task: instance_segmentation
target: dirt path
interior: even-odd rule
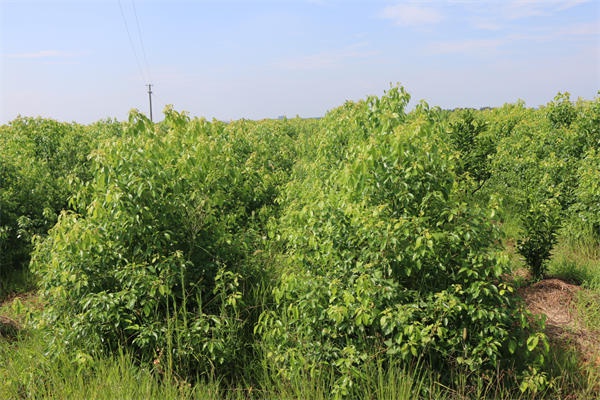
[[[582,288],[558,279],[546,279],[529,286],[520,288],[518,292],[524,299],[528,308],[533,314],[546,316],[546,332],[551,342],[563,343],[575,347],[581,355],[583,362],[594,367],[600,368],[600,327],[594,330],[585,327],[578,315],[575,304],[577,294]]]

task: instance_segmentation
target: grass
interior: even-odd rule
[[[39,333],[32,333],[14,342],[10,343],[0,338],[0,399],[34,398],[41,399],[146,399],[150,398],[173,399],[308,399],[322,400],[333,398],[331,391],[332,378],[326,374],[319,376],[300,376],[287,382],[272,376],[262,388],[240,385],[236,387],[227,387],[214,378],[201,381],[193,385],[172,379],[160,379],[150,369],[137,366],[127,354],[119,354],[114,357],[81,361],[66,358],[51,360],[43,358],[44,350],[44,339]],[[520,393],[516,387],[502,383],[504,372],[498,371],[496,375],[468,384],[468,374],[455,371],[453,387],[443,386],[431,372],[419,368],[410,369],[385,366],[381,365],[365,365],[366,380],[353,388],[350,398],[399,400],[406,399],[522,399],[545,398],[544,392],[538,396]],[[563,398],[567,395],[579,394],[576,398],[593,399],[593,375],[570,373],[578,364],[577,354],[570,352],[555,352],[551,365],[557,374],[553,381],[554,388],[545,393],[553,398]]]
[[[0,339],[0,399],[34,398],[39,399],[146,399],[150,398],[171,399],[245,399],[307,399],[322,400],[334,398],[331,389],[335,377],[325,369],[318,375],[305,374],[283,380],[265,366],[261,371],[262,375],[254,387],[241,382],[233,386],[225,385],[214,377],[201,380],[192,385],[184,381],[156,374],[151,367],[142,367],[136,364],[131,356],[121,352],[112,357],[94,358],[63,355],[55,359],[44,358],[46,343],[44,333],[26,326],[16,340]],[[515,384],[506,384],[506,371],[498,371],[490,376],[476,376],[472,373],[453,371],[450,380],[455,383],[451,386],[441,385],[439,376],[419,365],[408,367],[393,363],[371,362],[361,366],[363,378],[351,389],[349,398],[402,400],[419,398],[424,399],[531,399],[539,397],[521,393]],[[554,380],[560,388],[552,393],[576,392],[589,394],[586,377],[563,373],[577,366],[577,356],[573,353],[556,352],[551,365],[559,373],[560,380]],[[27,324],[26,320],[15,313],[38,305],[34,296],[29,296],[18,306],[5,304],[0,311]]]
[[[0,337],[0,399],[115,399],[233,399],[310,399],[321,400],[335,398],[331,390],[335,377],[325,370],[318,374],[308,374],[283,379],[267,365],[252,365],[252,384],[245,381],[226,384],[214,376],[201,379],[192,384],[168,374],[159,374],[150,366],[139,366],[128,353],[115,354],[111,357],[97,358],[65,354],[55,359],[45,358],[46,338],[43,332],[35,330],[31,323],[43,305],[34,293],[19,295],[0,305],[0,315],[15,321],[23,328],[16,338]],[[393,363],[371,362],[362,366],[360,372],[363,378],[350,389],[350,398],[373,399],[441,399],[456,400],[481,398],[498,399],[530,399],[545,398],[600,399],[600,369],[592,362],[583,362],[579,345],[573,339],[574,335],[552,338],[548,362],[544,371],[550,383],[549,387],[539,394],[521,393],[509,371],[499,370],[489,376],[478,376],[465,371],[449,371],[451,385],[444,385],[441,378],[420,365],[409,367]],[[549,266],[549,275],[582,285],[574,298],[577,317],[583,328],[600,342],[600,250],[589,243],[576,245],[561,237]],[[506,247],[513,266],[521,269],[523,265],[511,246]]]
[[[557,244],[552,251],[552,256],[548,264],[547,278],[557,278],[580,287],[574,294],[573,303],[577,325],[571,328],[567,327],[561,335],[550,335],[551,346],[546,371],[551,380],[551,387],[543,397],[556,398],[591,399],[600,399],[600,242],[590,239],[590,235],[572,235],[572,232],[562,231]],[[515,244],[519,235],[518,221],[509,219],[503,226],[505,237],[504,243],[505,251],[513,271],[515,283],[519,286],[526,286],[532,282],[523,259],[516,250]]]
[[[150,370],[140,368],[133,364],[130,357],[122,354],[113,358],[90,360],[87,365],[81,365],[73,360],[40,360],[39,356],[43,353],[36,343],[29,342],[20,346],[7,365],[2,365],[0,392],[0,398],[6,399],[29,398],[94,399],[147,399],[151,398],[170,399],[222,399],[221,392],[218,384],[212,382],[192,387],[183,383],[162,381],[156,378]],[[1,346],[0,355],[7,346]]]
[[[210,376],[191,385],[184,381],[158,374],[149,366],[144,367],[136,364],[126,352],[103,358],[94,358],[63,355],[56,359],[45,359],[46,339],[44,333],[33,329],[30,322],[41,307],[36,295],[28,294],[4,303],[0,308],[0,314],[19,322],[24,328],[15,340],[0,338],[0,399],[34,398],[39,399],[145,399],[149,398],[172,399],[245,399],[309,399],[322,400],[334,398],[331,389],[335,377],[325,370],[318,375],[300,375],[284,380],[266,366],[257,366],[259,375],[253,384],[239,382],[231,387]],[[568,342],[554,343],[547,371],[553,385],[546,392],[535,395],[521,393],[515,383],[506,378],[510,371],[497,371],[489,377],[478,376],[462,371],[450,371],[452,385],[443,385],[439,376],[418,365],[411,367],[374,362],[363,365],[361,372],[364,378],[352,388],[350,398],[373,399],[441,399],[456,400],[480,398],[501,399],[563,398],[574,395],[581,399],[594,399],[594,383],[600,381],[599,374],[581,368],[579,355]],[[593,319],[588,322],[594,325],[597,320]]]
[[[567,239],[563,238],[555,247],[553,251],[553,257],[549,265],[549,273],[553,276],[596,290],[600,290],[600,243],[579,242],[575,243],[570,243]]]
[[[201,380],[192,385],[169,376],[168,372],[162,375],[156,373],[150,366],[144,367],[137,365],[128,353],[119,353],[112,357],[98,358],[64,354],[54,359],[45,358],[46,340],[44,332],[35,330],[30,323],[40,308],[38,298],[32,294],[12,299],[0,306],[0,314],[19,322],[23,328],[16,339],[0,338],[0,399],[34,398],[39,399],[146,399],[150,398],[171,399],[245,399],[307,399],[322,400],[334,398],[330,390],[336,377],[325,369],[319,374],[301,374],[283,380],[267,365],[257,367],[257,381],[254,386],[239,382],[233,386],[224,384],[214,377]],[[350,398],[407,400],[416,398],[418,392],[423,399],[468,399],[473,394],[480,395],[505,391],[503,396],[493,398],[514,398],[514,393],[501,387],[491,388],[488,383],[479,387],[467,386],[466,381],[452,388],[442,386],[436,376],[417,365],[412,368],[391,363],[371,362],[363,365],[362,375],[365,377],[350,389]],[[455,378],[460,383],[461,377],[459,373]]]
[[[285,381],[271,375],[264,388],[244,387],[227,387],[214,378],[201,381],[193,385],[172,379],[160,379],[149,369],[136,365],[128,355],[122,353],[110,358],[80,360],[64,358],[52,360],[44,359],[44,338],[40,333],[33,332],[13,343],[0,338],[0,399],[34,398],[39,399],[146,399],[150,398],[171,399],[246,399],[307,399],[322,400],[334,398],[331,392],[333,377],[326,372],[317,376],[303,375]],[[440,385],[432,374],[420,368],[409,369],[396,366],[373,363],[364,366],[365,381],[352,388],[350,398],[404,400],[421,399],[454,399],[487,398],[511,399],[516,398],[515,391],[488,382],[478,387],[460,384],[453,388]],[[420,398],[415,395],[421,393]]]
[[[600,381],[600,372],[594,367],[582,364],[581,355],[572,342],[565,340],[557,340],[555,339],[551,341],[551,351],[547,366],[548,374],[552,377],[551,390],[548,391],[548,398],[564,399],[568,398],[589,400],[600,399],[600,393],[598,385]]]

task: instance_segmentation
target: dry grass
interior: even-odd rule
[[[577,355],[578,363],[583,374],[597,382],[590,382],[592,387],[587,389],[600,393],[600,364],[600,326],[591,326],[584,320],[585,314],[581,312],[581,306],[578,302],[589,290],[562,280],[553,278],[540,281],[530,285],[519,288],[518,292],[526,302],[528,308],[533,314],[546,316],[546,333],[549,339],[553,352],[558,353],[565,351],[574,351]],[[595,303],[591,307],[598,307],[600,303]]]

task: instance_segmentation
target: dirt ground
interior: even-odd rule
[[[525,287],[521,287],[518,291],[525,301],[529,310],[535,315],[546,315],[546,333],[549,338],[550,342],[567,344],[575,347],[581,355],[583,362],[594,367],[600,368],[600,329],[591,330],[581,322],[574,304],[578,291],[583,290],[579,286],[568,283],[559,279],[546,279]]]
[[[31,309],[39,309],[43,306],[35,292],[25,292],[27,293],[14,294],[0,301],[0,337],[3,337],[11,339],[16,337],[24,322],[23,320],[24,316],[17,313],[11,309],[14,302],[17,301],[21,303],[25,307]]]

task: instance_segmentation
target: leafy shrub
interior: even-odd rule
[[[478,118],[473,110],[460,110],[453,117],[449,124],[449,132],[451,145],[459,154],[457,173],[460,176],[473,181],[473,192],[478,191],[491,176],[491,159],[496,151],[495,143],[489,135],[485,135],[488,126],[486,121]]]
[[[553,127],[557,128],[560,127],[569,127],[575,118],[577,113],[574,105],[570,100],[570,94],[566,92],[567,93],[559,93],[555,96],[554,100],[547,105],[547,109],[548,117]]]
[[[568,94],[563,95],[559,93],[546,107],[538,110],[523,110],[519,120],[512,126],[508,134],[502,135],[496,143],[496,154],[491,165],[491,191],[504,195],[509,208],[519,215],[528,213],[528,202],[531,198],[544,199],[549,189],[553,192],[550,197],[556,197],[563,211],[567,210],[575,200],[574,190],[577,185],[577,170],[579,161],[585,153],[590,134],[593,130],[582,121],[590,120],[589,115],[591,108],[587,103],[578,103],[577,107],[568,100]],[[503,126],[502,121],[506,119],[512,120],[511,110],[504,107],[491,116],[493,120],[489,122],[490,126]]]
[[[577,201],[572,208],[576,219],[575,226],[579,228],[579,232],[586,232],[590,234],[593,240],[600,242],[600,154],[596,149],[591,148],[581,162],[578,172],[578,185],[576,191]]]
[[[260,253],[266,232],[264,226],[275,203],[276,190],[288,166],[283,155],[279,159],[283,165],[269,164],[265,151],[272,155],[290,148],[291,136],[275,134],[258,141],[259,130],[254,123],[244,122],[229,124],[189,118],[168,108],[163,123],[157,127],[141,114],[132,111],[123,136],[102,143],[92,155],[91,173],[93,177],[72,200],[73,212],[63,212],[47,239],[38,243],[32,265],[40,280],[41,290],[48,303],[42,324],[53,328],[55,354],[65,346],[88,353],[113,352],[124,346],[133,351],[141,362],[154,364],[159,371],[171,371],[190,376],[217,371],[223,376],[239,372],[251,351],[252,327],[260,308],[252,296],[263,280]]]
[[[522,216],[522,223],[524,231],[524,236],[517,243],[517,249],[520,255],[524,257],[533,277],[538,280],[543,278],[547,269],[547,262],[550,258],[552,249],[557,242],[557,234],[561,224],[560,207],[556,199],[552,198],[543,202],[537,202],[531,205],[527,213]]]
[[[393,87],[380,100],[348,105],[329,114],[316,138],[327,149],[341,137],[354,138],[337,147],[337,153],[346,155],[333,162],[329,159],[301,159],[295,171],[301,175],[288,185],[284,194],[282,215],[276,233],[282,240],[283,256],[279,281],[274,291],[275,307],[261,316],[257,330],[262,336],[266,354],[275,371],[286,377],[334,366],[338,378],[334,391],[340,396],[351,395],[353,382],[360,378],[360,366],[370,358],[386,355],[405,362],[420,358],[439,371],[454,367],[477,371],[501,366],[508,354],[517,352],[526,358],[538,345],[524,346],[527,324],[523,311],[510,294],[513,288],[501,279],[508,266],[495,247],[500,235],[492,220],[496,209],[485,210],[462,201],[458,190],[454,154],[445,142],[437,112],[422,104],[409,116],[404,111],[409,95]],[[357,123],[345,122],[337,125],[339,118]],[[347,126],[360,131],[347,131]],[[372,104],[379,104],[376,113]]]
[[[0,176],[0,298],[7,291],[12,275],[20,273],[27,267],[32,249],[31,241],[34,235],[45,235],[49,228],[53,226],[60,211],[66,207],[69,196],[76,190],[70,183],[74,180],[85,180],[89,178],[87,171],[87,154],[101,135],[97,129],[84,127],[80,125],[63,123],[48,119],[19,117],[8,124],[0,127]]]
[[[573,124],[573,129],[580,134],[579,135],[580,142],[584,144],[586,149],[596,148],[600,147],[600,90],[595,99],[588,101],[580,100],[576,103],[577,117]]]

